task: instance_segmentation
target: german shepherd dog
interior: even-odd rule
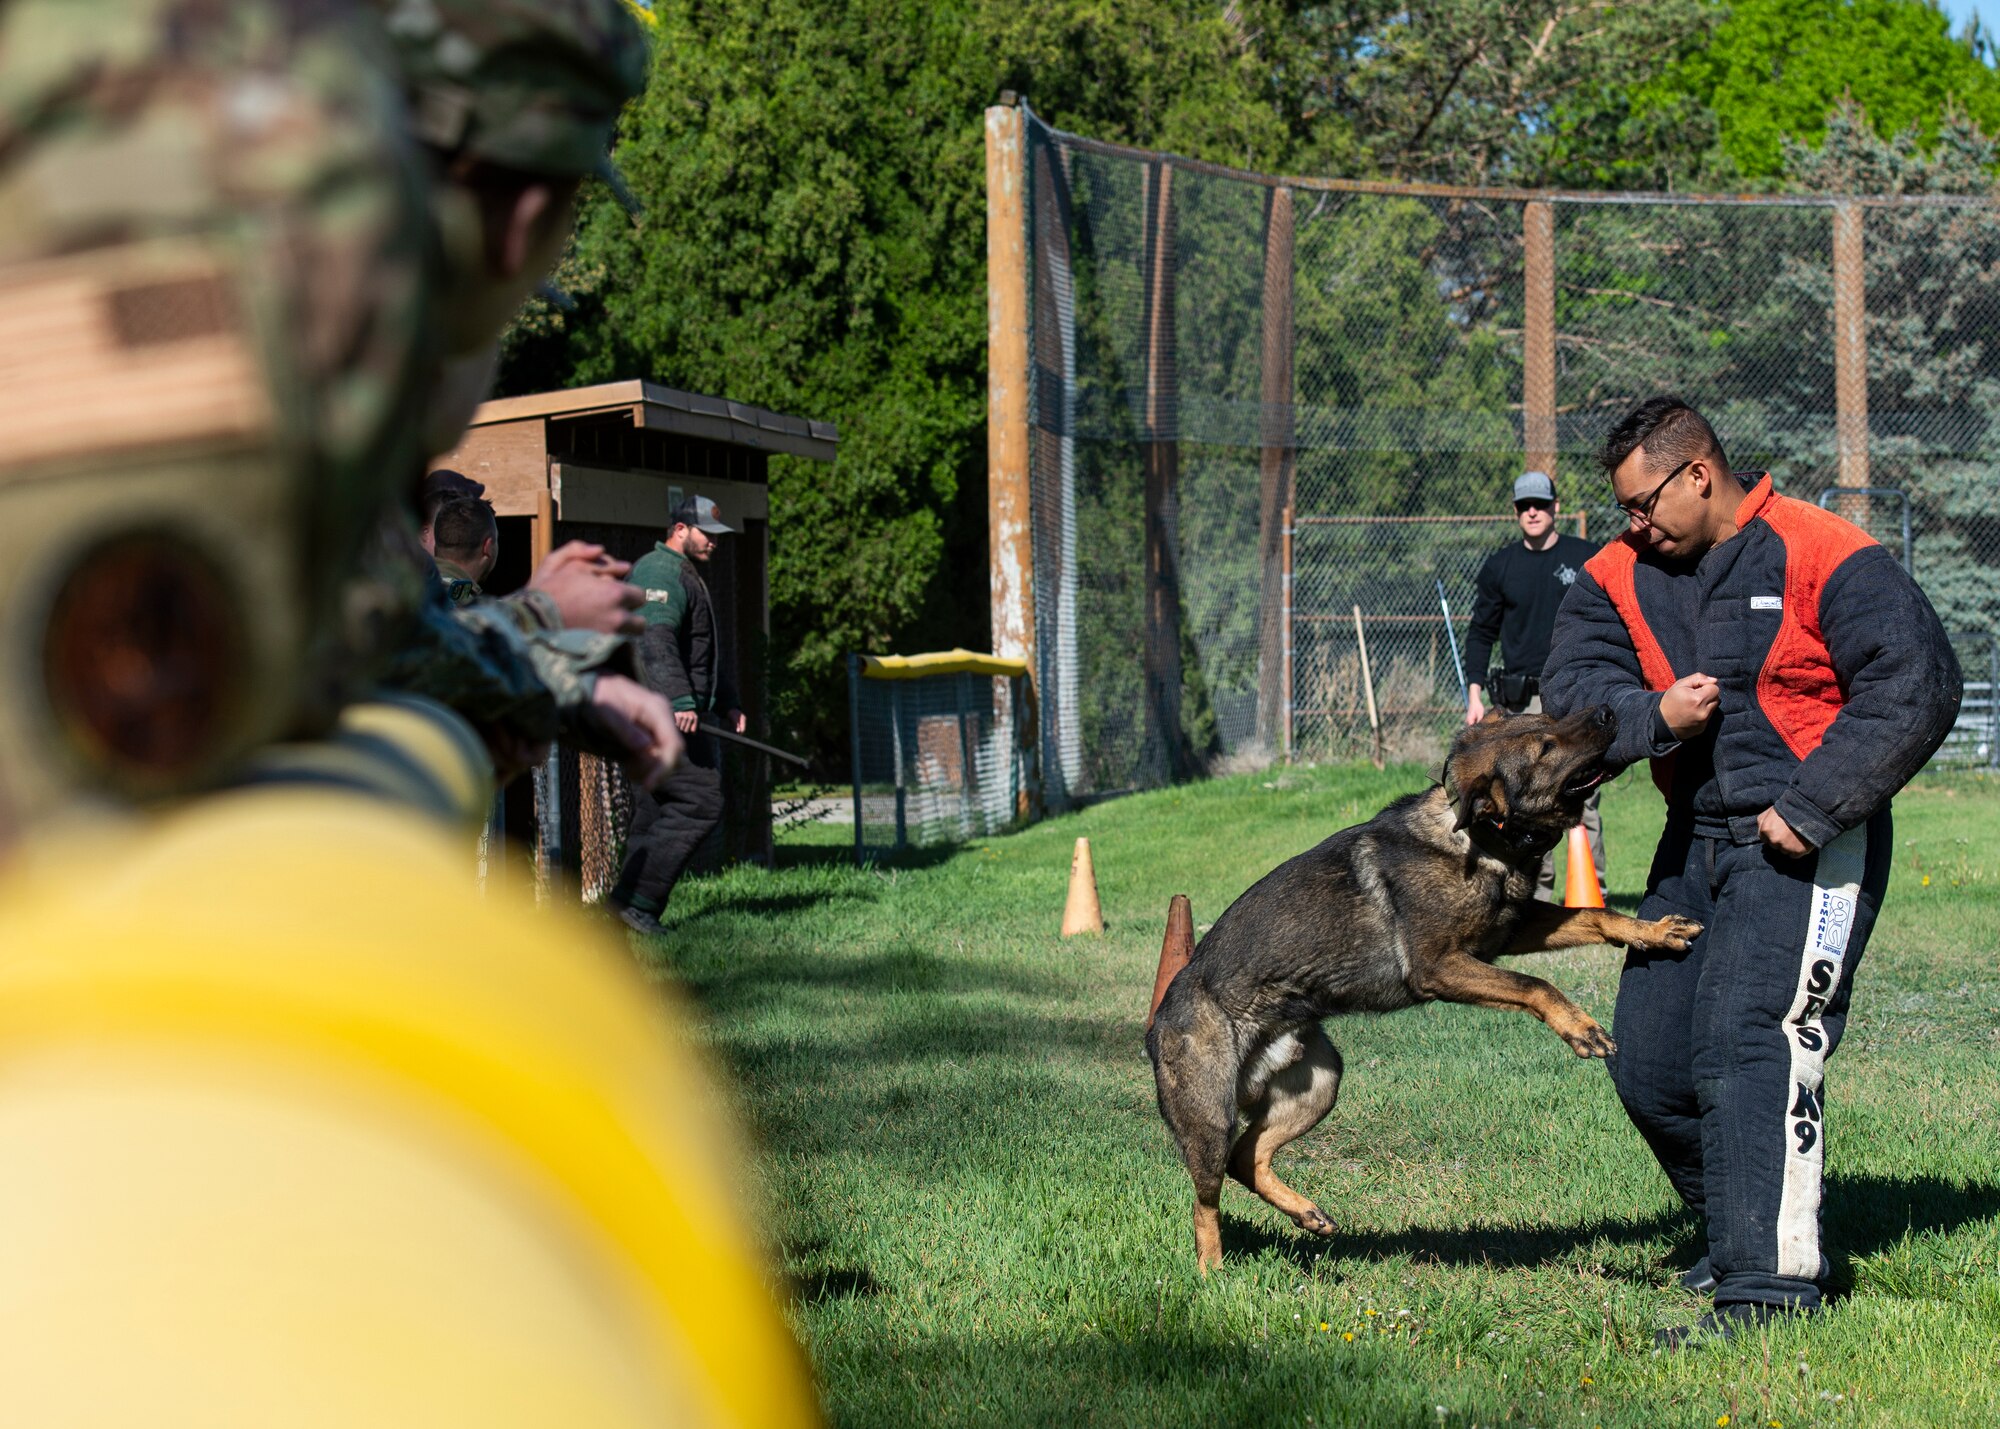
[[[1330,1218],[1272,1172],[1273,1154],[1317,1125],[1335,1105],[1343,1063],[1319,1022],[1335,1014],[1393,1011],[1435,1000],[1525,1011],[1542,1020],[1581,1057],[1608,1056],[1615,1046],[1598,1023],[1546,981],[1493,965],[1496,957],[1596,943],[1681,951],[1701,928],[1681,916],[1646,922],[1603,909],[1568,909],[1532,900],[1541,860],[1578,820],[1591,790],[1603,779],[1616,716],[1601,706],[1563,718],[1523,715],[1464,728],[1454,740],[1439,785],[1399,800],[1367,822],[1340,832],[1267,874],[1224,911],[1167,987],[1147,1035],[1161,1111],[1195,1184],[1194,1231],[1202,1272],[1222,1262],[1218,1205],[1225,1171],[1310,1232],[1332,1234]]]

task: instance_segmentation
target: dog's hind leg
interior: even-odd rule
[[[1172,989],[1147,1040],[1153,1057],[1160,1110],[1181,1151],[1194,1188],[1193,1222],[1199,1267],[1203,1274],[1222,1261],[1219,1201],[1235,1118],[1236,1065],[1225,1022],[1208,1006],[1191,1006]]]
[[[1314,1128],[1330,1112],[1336,1102],[1342,1070],[1340,1055],[1320,1027],[1313,1025],[1294,1035],[1297,1057],[1271,1073],[1261,1089],[1245,1088],[1255,1096],[1245,1107],[1249,1124],[1237,1140],[1229,1162],[1230,1174],[1307,1231],[1331,1235],[1334,1225],[1311,1200],[1299,1194],[1276,1175],[1270,1162],[1278,1150]]]

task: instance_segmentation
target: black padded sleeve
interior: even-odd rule
[[[1544,712],[1558,718],[1594,705],[1609,705],[1618,718],[1618,730],[1606,758],[1620,768],[1668,753],[1678,745],[1659,718],[1660,695],[1646,689],[1638,656],[1623,622],[1607,594],[1587,570],[1572,584],[1558,612],[1549,657],[1542,673],[1540,689]]]
[[[1828,578],[1819,600],[1821,633],[1847,700],[1775,805],[1776,810],[1806,842],[1820,848],[1842,832],[1866,821],[1918,772],[1940,745],[1956,720],[1963,693],[1963,678],[1945,630],[1925,594],[1882,546],[1869,546],[1848,557]]]

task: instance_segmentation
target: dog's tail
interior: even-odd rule
[[[1190,961],[1194,948],[1194,936],[1190,901],[1185,894],[1175,894],[1170,901],[1167,924],[1146,1025],[1149,1032],[1168,988],[1174,978]]]

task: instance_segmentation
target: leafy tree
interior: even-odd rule
[[[1712,115],[1717,149],[1707,166],[1710,180],[1725,183],[1738,176],[1773,183],[1785,178],[1785,140],[1815,144],[1827,132],[1828,115],[1844,97],[1861,106],[1883,138],[1914,128],[1921,148],[1935,143],[1953,105],[1990,132],[2000,130],[2000,76],[1990,67],[1991,49],[1976,28],[1960,39],[1950,35],[1948,18],[1928,0],[1733,0],[1708,41],[1684,54],[1637,94],[1633,111],[1641,116],[1683,112],[1690,97]]]
[[[1351,154],[1332,141],[1315,144],[1316,157],[1348,167],[1316,170],[1351,176],[1533,186],[1631,162],[1635,130],[1624,124],[1625,95],[1678,56],[1696,50],[1718,11],[1703,0],[1658,0],[1636,5],[1586,0],[1351,0],[1345,4],[1304,7],[1296,18],[1312,61],[1306,115],[1329,114],[1344,122],[1325,137],[1334,142],[1353,135]],[[1653,148],[1670,137],[1655,132]]]
[[[647,208],[637,226],[601,193],[591,200],[560,278],[572,310],[532,302],[508,338],[503,391],[636,375],[838,423],[841,454],[832,468],[783,459],[773,462],[773,626],[787,663],[774,690],[782,721],[834,750],[845,701],[835,696],[844,652],[985,640],[985,355],[983,111],[1005,87],[1028,93],[1055,122],[1245,164],[1281,165],[1295,141],[1269,60],[1242,26],[1262,23],[1254,4],[1225,17],[1206,5],[1119,0],[1045,0],[1027,5],[882,0],[741,7],[666,0],[652,5],[656,67],[646,96],[626,114],[619,164]]]
[[[838,462],[773,461],[775,698],[787,734],[839,751],[845,651],[983,643],[986,638],[983,108],[1012,88],[1059,128],[1255,170],[1523,185],[1688,187],[1984,184],[1996,158],[1982,133],[2000,132],[2000,87],[1978,34],[1956,40],[1926,0],[1661,0],[1642,6],[1603,0],[1229,0],[775,0],[757,7],[663,0],[642,8],[657,40],[652,86],[626,117],[620,162],[647,209],[637,223],[595,188],[559,277],[567,306],[532,301],[506,339],[503,391],[639,376],[839,423]],[[1295,325],[1299,400],[1343,429],[1298,458],[1301,500],[1332,492],[1355,510],[1471,510],[1512,461],[1519,385],[1520,247],[1511,210],[1427,201],[1345,203],[1332,196],[1299,205]],[[1788,482],[1826,470],[1832,411],[1824,214],[1630,210],[1563,208],[1557,236],[1564,448],[1581,452],[1604,416],[1669,369],[1714,410],[1748,460],[1788,462]],[[1981,455],[2000,442],[2000,359],[1983,342],[1997,254],[1977,221],[1957,214],[1869,219],[1870,336],[1879,475],[1922,492],[1925,553],[1985,541]],[[1139,204],[1081,166],[1071,181],[1079,205],[1097,204],[1076,256],[1080,413],[1101,439],[1077,444],[1078,539],[1106,556],[1080,597],[1119,638],[1090,674],[1100,720],[1130,719],[1130,650],[1139,628],[1137,452],[1125,398],[1142,376],[1130,324]],[[1186,440],[1182,452],[1182,542],[1211,568],[1184,588],[1191,745],[1206,751],[1255,690],[1256,668],[1215,651],[1255,649],[1253,534],[1232,496],[1256,474],[1240,448]],[[1238,192],[1192,179],[1180,187],[1182,388],[1238,410],[1258,402],[1258,216]],[[1967,555],[1963,618],[1988,611]],[[1844,93],[1862,107],[1825,118]]]
[[[2000,631],[2000,374],[2000,213],[1988,205],[1869,210],[1864,235],[1872,484],[1907,491],[1913,507],[1915,571],[1949,629]],[[1810,192],[1980,196],[1995,199],[1996,143],[1966,112],[1947,109],[1927,146],[1917,125],[1885,139],[1859,106],[1843,104],[1830,116],[1822,144],[1785,146],[1787,180]],[[1898,540],[1894,503],[1882,500],[1866,508],[1872,530],[1893,543]],[[1830,277],[1799,274],[1819,301],[1832,305]],[[1822,458],[1828,471],[1836,462],[1829,444]],[[1855,518],[1862,509],[1844,505],[1843,513]]]

